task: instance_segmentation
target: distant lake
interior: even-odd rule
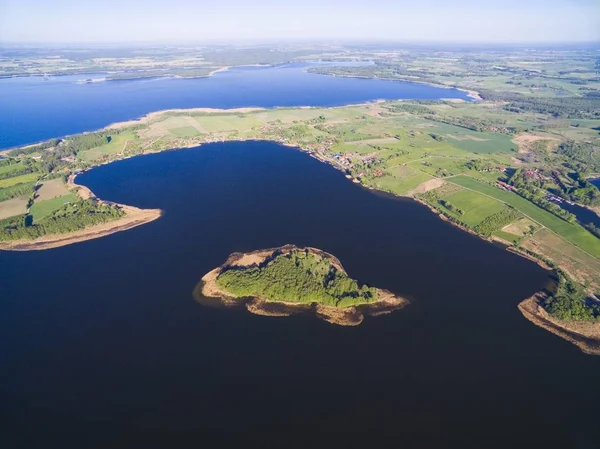
[[[103,198],[146,208],[163,208],[167,214],[152,223],[108,237],[48,251],[0,253],[0,417],[0,447],[36,449],[235,447],[240,448],[481,448],[593,448],[600,439],[598,420],[600,357],[585,356],[575,346],[530,323],[518,312],[517,303],[548,284],[548,273],[534,263],[454,227],[414,201],[374,193],[349,182],[342,173],[294,149],[267,142],[222,143],[133,158],[94,169],[77,178]],[[195,302],[191,293],[199,278],[234,253],[287,244],[318,247],[338,257],[351,277],[411,298],[411,306],[387,316],[369,317],[358,327],[333,326],[308,315],[280,318],[254,316],[244,311],[209,308]]]
[[[50,77],[46,82],[42,77],[0,79],[0,149],[37,142],[46,139],[98,129],[113,123],[137,118],[153,111],[175,108],[209,107],[213,108],[311,106],[337,106],[384,99],[425,99],[458,98],[469,100],[465,92],[413,83],[367,79],[343,78],[307,73],[307,68],[316,64],[294,64],[260,67],[241,67],[218,73],[208,78],[186,79],[171,79],[161,78],[99,82],[87,84],[77,84],[84,79],[102,79],[107,74],[88,74]]]

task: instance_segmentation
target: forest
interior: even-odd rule
[[[48,216],[34,224],[30,215],[21,215],[0,220],[0,241],[23,240],[35,239],[47,234],[58,234],[76,231],[89,226],[107,222],[122,217],[125,213],[116,206],[103,204],[95,200],[89,199],[65,205]]]
[[[368,286],[361,286],[336,267],[326,258],[306,250],[295,249],[288,253],[278,254],[259,265],[245,267],[231,266],[222,271],[217,279],[217,284],[237,297],[260,297],[272,301],[279,301],[310,304],[315,303],[335,307],[346,307],[354,305],[370,303],[377,300],[377,290]]]
[[[568,321],[596,321],[600,322],[600,303],[586,295],[582,287],[573,281],[561,270],[557,270],[558,276],[558,282],[557,291],[546,299],[543,306],[549,314],[558,319]]]

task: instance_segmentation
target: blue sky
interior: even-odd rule
[[[476,0],[307,0],[301,1],[269,0],[0,0],[0,42],[69,42],[88,43],[162,42],[169,43],[183,42],[243,41],[317,39],[333,41],[352,40],[428,41],[433,42],[443,41],[484,43],[493,42],[567,42],[600,41],[600,0],[502,0],[498,1]]]

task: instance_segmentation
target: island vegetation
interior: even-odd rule
[[[574,203],[600,214],[600,192],[594,179],[600,178],[600,66],[594,49],[562,49],[559,58],[551,50],[461,51],[422,49],[354,49],[344,52],[319,53],[325,59],[342,62],[350,59],[376,62],[370,65],[341,66],[329,65],[312,70],[326,75],[372,77],[429,83],[466,90],[480,101],[390,101],[331,108],[294,108],[219,110],[197,109],[164,111],[94,132],[64,137],[4,152],[5,159],[0,161],[0,240],[7,241],[17,235],[42,232],[55,212],[65,208],[75,215],[89,209],[73,205],[86,199],[74,184],[56,182],[96,166],[132,156],[214,142],[237,140],[270,140],[298,148],[342,171],[350,180],[367,188],[416,199],[450,222],[481,237],[503,243],[509,249],[555,272],[557,290],[536,296],[532,315],[550,317],[558,327],[584,322],[591,329],[598,329],[597,308],[600,291],[600,235],[598,223],[588,223],[563,206]],[[236,65],[236,59],[252,63],[310,59],[312,52],[271,52],[270,56],[258,50],[243,57],[234,51],[211,52],[212,64]],[[86,220],[68,218],[82,224]]]
[[[287,245],[282,247],[256,251],[248,254],[234,254],[229,257],[226,263],[205,275],[195,291],[195,296],[200,299],[204,296],[221,298],[225,304],[234,305],[244,303],[250,312],[263,315],[283,316],[301,312],[313,311],[318,317],[332,323],[343,325],[356,325],[362,322],[365,314],[377,315],[397,310],[408,304],[407,300],[397,296],[388,291],[361,284],[349,277],[338,260],[330,254],[314,248],[299,248],[292,245]]]

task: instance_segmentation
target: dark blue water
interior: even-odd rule
[[[599,440],[600,358],[583,355],[576,347],[529,323],[516,308],[519,302],[547,284],[549,275],[534,263],[447,224],[416,202],[376,195],[351,183],[339,172],[293,149],[266,142],[225,143],[134,158],[94,169],[77,178],[103,198],[147,208],[160,207],[167,213],[161,219],[126,232],[49,251],[18,253],[0,252],[0,299],[0,445],[3,449],[172,448],[440,448],[596,448]],[[243,310],[211,309],[193,301],[192,291],[202,275],[222,263],[230,253],[288,244],[319,247],[337,256],[352,277],[411,298],[412,305],[388,316],[368,318],[358,327],[333,326],[309,315],[281,318],[252,316]]]
[[[575,215],[578,221],[584,225],[591,224],[595,226],[600,226],[600,216],[593,211],[581,206],[574,204],[572,205],[564,202],[560,204],[560,207]]]
[[[77,80],[102,77],[106,75],[83,75],[52,77],[46,82],[40,77],[0,79],[0,149],[100,128],[112,123],[136,118],[153,111],[172,108],[210,107],[215,108],[305,106],[335,106],[384,99],[413,99],[468,98],[465,93],[454,89],[446,89],[420,84],[391,81],[332,77],[308,73],[306,64],[291,64],[272,67],[249,67],[220,72],[209,78],[193,79],[152,79],[102,82],[89,84],[78,84]]]

